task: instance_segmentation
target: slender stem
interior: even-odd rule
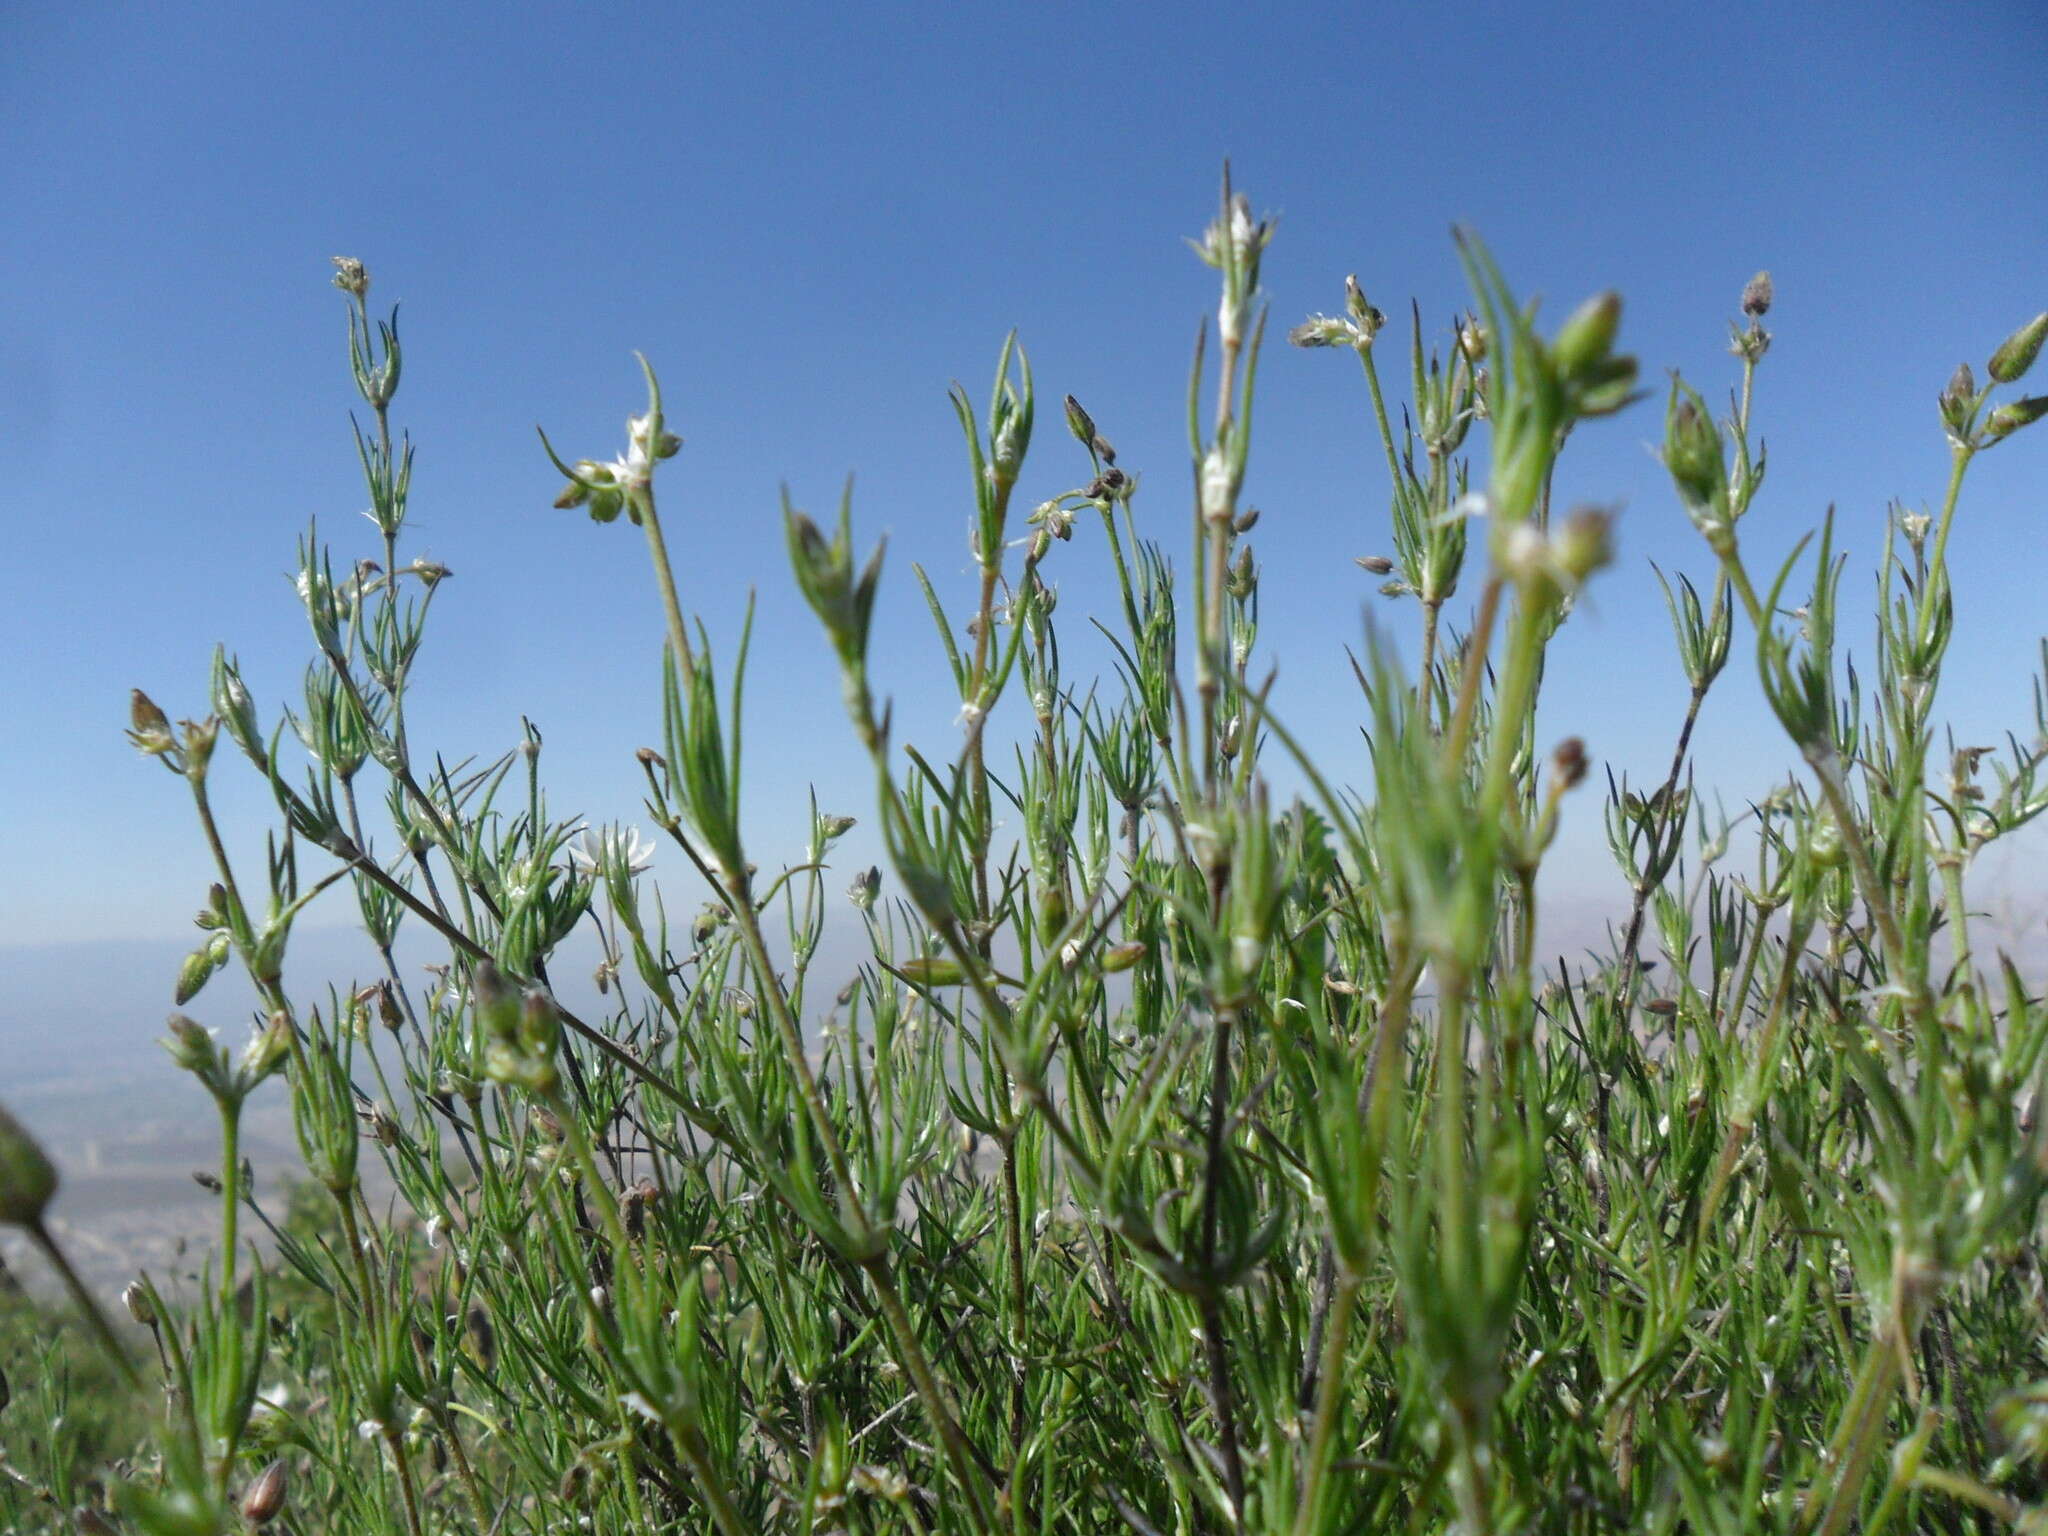
[[[969,1500],[977,1528],[992,1533],[999,1527],[988,1501],[986,1484],[973,1451],[944,1397],[887,1268],[886,1259],[879,1256],[862,1264],[872,1280],[885,1321],[897,1344],[897,1353],[939,1435],[955,1479]]]
[[[694,677],[694,656],[689,643],[673,573],[655,506],[652,490],[647,488],[636,495],[666,622],[669,643],[679,669],[686,693]]]
[[[1677,807],[1677,788],[1691,739],[1708,687],[1703,683],[1693,687],[1667,777],[1653,805],[1661,802],[1649,848],[1649,856],[1656,859],[1671,826]],[[1634,991],[1641,970],[1637,951],[1645,919],[1648,902],[1656,886],[1640,879],[1634,889],[1630,915],[1621,951],[1622,974],[1616,988],[1618,1018],[1627,1021],[1633,1003]]]
[[[1959,445],[1952,452],[1951,472],[1937,529],[1930,568],[1922,584],[1915,625],[1916,638],[1924,644],[1932,615],[1936,584],[1945,569],[1945,556],[1964,477],[1976,450]]]
[[[1462,763],[1472,727],[1493,626],[1496,620],[1502,587],[1501,577],[1490,575],[1483,589],[1473,629],[1466,641],[1460,668],[1460,689],[1454,712],[1444,740],[1444,761],[1451,766]]]
[[[227,1094],[218,1099],[222,1138],[222,1283],[221,1295],[225,1304],[232,1299],[235,1288],[238,1216],[240,1188],[239,1125],[242,1106],[241,1098]]]
[[[398,1480],[409,1536],[424,1536],[418,1497],[409,1457],[404,1445],[402,1432],[396,1426],[385,1426],[383,1433]]]
[[[1296,1536],[1307,1536],[1317,1528],[1316,1520],[1327,1497],[1326,1485],[1334,1452],[1335,1436],[1346,1382],[1344,1368],[1359,1282],[1348,1270],[1340,1270],[1332,1300],[1319,1368],[1313,1426],[1306,1459],[1305,1481],[1293,1528]]]

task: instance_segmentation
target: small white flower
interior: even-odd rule
[[[630,1391],[621,1395],[620,1402],[628,1410],[656,1423],[661,1423],[661,1415],[649,1399],[637,1391]]]
[[[596,872],[615,866],[623,868],[629,875],[641,873],[650,867],[655,845],[650,841],[643,840],[636,828],[614,825],[599,829],[586,828],[568,853],[572,866],[579,871]]]
[[[1469,492],[1452,503],[1445,515],[1445,522],[1459,521],[1488,515],[1490,509],[1486,496],[1481,492]]]
[[[1219,445],[1211,448],[1204,460],[1201,485],[1201,501],[1204,518],[1212,522],[1223,521],[1230,516],[1229,502],[1234,488],[1228,458]]]

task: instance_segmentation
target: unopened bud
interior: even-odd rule
[[[1484,361],[1488,351],[1487,337],[1484,329],[1476,317],[1469,315],[1457,326],[1457,338],[1460,349],[1469,362],[1475,365]]]
[[[478,961],[473,969],[470,990],[475,1001],[479,1020],[488,1035],[494,1038],[509,1039],[517,1028],[519,998],[495,964],[487,957]]]
[[[37,1228],[57,1187],[58,1175],[37,1143],[5,1108],[0,1106],[0,1224]]]
[[[215,1064],[215,1058],[211,1033],[189,1017],[174,1012],[167,1021],[169,1033],[162,1043],[176,1065],[184,1070],[202,1074]]]
[[[1741,308],[1743,313],[1753,319],[1763,317],[1771,308],[1774,298],[1774,286],[1768,269],[1755,274],[1744,287],[1741,300]]]
[[[146,755],[161,755],[174,747],[175,742],[168,717],[141,689],[132,689],[130,741]]]
[[[154,1330],[159,1320],[147,1289],[138,1281],[128,1283],[121,1293],[123,1306],[137,1325]]]
[[[2042,312],[2017,330],[1998,347],[1988,362],[1987,370],[1994,381],[2006,384],[2017,382],[2031,368],[2048,338],[2048,312]]]
[[[1097,437],[1094,421],[1071,393],[1064,398],[1066,419],[1070,430],[1076,439],[1085,447],[1091,447]]]
[[[1367,301],[1356,275],[1347,275],[1345,287],[1346,291],[1347,311],[1368,344],[1385,323],[1385,316]]]
[[[1994,410],[1986,420],[1985,427],[1988,438],[1995,443],[2048,414],[2048,396],[2031,396],[2007,403]]]
[[[1560,372],[1568,377],[1579,373],[1608,356],[1616,337],[1622,310],[1620,294],[1609,290],[1589,298],[1564,322],[1553,343],[1553,357]]]
[[[1226,585],[1231,596],[1241,601],[1249,597],[1256,585],[1256,572],[1251,547],[1245,545],[1237,559],[1227,571]]]
[[[536,987],[524,992],[519,1017],[519,1034],[521,1042],[528,1051],[538,1056],[547,1057],[552,1055],[559,1040],[561,1028],[561,1016],[553,1001],[544,990]]]
[[[1261,508],[1253,507],[1247,509],[1239,515],[1233,525],[1233,531],[1240,535],[1247,533],[1253,529],[1261,518]]]
[[[881,879],[879,867],[871,866],[868,870],[855,876],[847,891],[848,900],[857,908],[865,912],[872,907],[876,899]]]
[[[1553,551],[1560,571],[1574,583],[1582,582],[1593,572],[1607,565],[1612,559],[1612,514],[1602,509],[1586,507],[1573,510],[1553,540]]]
[[[1112,947],[1103,952],[1099,964],[1101,971],[1106,974],[1116,974],[1131,969],[1149,953],[1146,943],[1134,941]]]
[[[1958,365],[1943,392],[1942,399],[1944,403],[1959,402],[1974,398],[1978,390],[1973,371],[1968,363],[1964,362]]]
[[[903,978],[921,986],[939,987],[958,985],[964,980],[964,972],[957,961],[943,956],[926,956],[907,959],[898,968]]]
[[[1394,562],[1388,557],[1381,555],[1371,555],[1362,557],[1355,557],[1355,563],[1370,574],[1383,576],[1393,572]]]

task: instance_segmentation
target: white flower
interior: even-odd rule
[[[600,829],[586,828],[568,853],[572,866],[579,871],[597,872],[619,866],[629,875],[641,873],[650,867],[655,845],[642,839],[636,828],[614,825]]]
[[[1250,213],[1248,201],[1241,196],[1233,200],[1230,222],[1230,233],[1233,244],[1240,253],[1246,253],[1251,249],[1256,232]]]
[[[650,482],[653,447],[650,437],[648,416],[629,417],[628,426],[629,444],[626,453],[606,467],[623,489],[644,489]]]
[[[1444,516],[1445,523],[1471,518],[1488,516],[1489,504],[1484,492],[1469,492],[1452,503]]]
[[[1231,469],[1228,458],[1221,446],[1210,448],[1204,460],[1201,483],[1201,500],[1203,516],[1210,522],[1226,520],[1230,514],[1229,502],[1233,492]]]

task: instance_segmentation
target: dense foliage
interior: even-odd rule
[[[1411,665],[1383,633],[1358,664],[1371,781],[1334,783],[1300,756],[1255,661],[1260,594],[1246,479],[1270,225],[1227,188],[1198,252],[1222,280],[1188,391],[1195,536],[1187,585],[1131,512],[1138,485],[1086,408],[1065,400],[1075,490],[1013,506],[1040,419],[1023,349],[1006,343],[985,412],[955,391],[971,472],[975,585],[962,604],[919,577],[961,704],[957,753],[897,743],[868,644],[883,562],[787,508],[788,553],[872,765],[885,871],[831,869],[850,819],[814,811],[801,863],[757,870],[740,836],[742,633],[724,667],[678,595],[655,490],[675,448],[654,375],[619,459],[564,461],[561,504],[642,530],[668,635],[658,748],[639,753],[648,816],[687,862],[696,916],[672,923],[633,834],[550,818],[535,737],[478,771],[445,768],[406,703],[444,567],[401,557],[414,450],[389,421],[402,352],[358,262],[339,262],[377,547],[341,567],[309,537],[297,581],[317,647],[300,702],[268,724],[227,655],[216,653],[208,717],[176,724],[138,693],[132,740],[186,782],[218,865],[179,1005],[226,963],[246,966],[266,1011],[244,1052],[178,1015],[166,1044],[220,1107],[221,1243],[195,1296],[130,1291],[147,1353],[120,1353],[146,1437],[49,1435],[62,1382],[5,1410],[0,1516],[139,1531],[749,1532],[1966,1531],[2047,1520],[2042,1211],[2048,1136],[2035,1111],[2048,1013],[2005,958],[1976,951],[1961,893],[1970,859],[2048,805],[2047,742],[1945,752],[1934,706],[1954,619],[1947,556],[1969,464],[2048,409],[2012,392],[2048,333],[2044,314],[1940,393],[1952,475],[1938,514],[1890,516],[1872,673],[1855,685],[1839,660],[1833,528],[1777,573],[1751,570],[1741,536],[1765,472],[1751,413],[1773,294],[1761,275],[1742,293],[1728,418],[1673,381],[1662,455],[1712,572],[1665,588],[1687,678],[1668,779],[1643,793],[1612,784],[1604,813],[1632,913],[1611,959],[1559,974],[1535,954],[1536,877],[1588,754],[1533,738],[1546,647],[1611,553],[1605,511],[1551,512],[1552,468],[1578,424],[1638,401],[1615,294],[1597,295],[1545,336],[1475,239],[1459,241],[1476,306],[1433,351],[1418,322],[1392,402],[1379,365],[1386,319],[1357,286],[1291,338],[1358,357],[1391,484],[1391,556],[1363,562],[1420,621]],[[1730,660],[1754,651],[1758,679],[1806,770],[1731,824],[1690,793],[1693,724]],[[258,1207],[236,1140],[243,1101],[283,1076],[314,1196],[252,1246]],[[1115,565],[1114,678],[1063,675],[1050,573],[1092,544]],[[221,736],[268,780],[283,822],[263,871],[232,866],[207,791]],[[353,893],[372,944],[349,988],[286,983],[293,920],[328,890]],[[0,1214],[45,1241],[49,1165],[0,1118]],[[549,981],[560,947],[585,922],[601,936],[606,1017],[578,1017]],[[409,984],[392,958],[402,923],[446,944],[434,986]],[[814,974],[830,910],[869,941],[857,974]],[[371,1159],[399,1191],[394,1220],[364,1196]],[[1284,762],[1304,797],[1274,804],[1264,774]]]

